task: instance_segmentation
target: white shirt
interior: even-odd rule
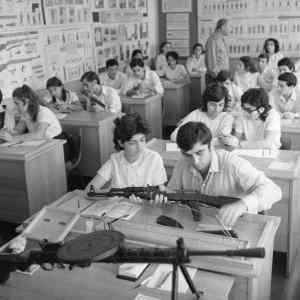
[[[264,148],[279,149],[281,145],[280,140],[281,134],[280,115],[276,110],[272,108],[269,112],[267,117],[265,121],[259,120],[254,120],[247,118],[244,114],[238,117],[235,122],[235,130],[238,134],[243,135],[245,141],[240,143],[243,148]],[[267,140],[265,137],[267,131],[271,131],[277,133],[273,140]]]
[[[181,80],[185,80],[189,79],[189,77],[188,73],[186,69],[183,65],[179,64],[177,64],[175,68],[176,69],[171,69],[168,65],[165,69],[165,75],[168,80],[173,81]]]
[[[259,74],[258,72],[253,73],[247,72],[241,74],[241,73],[236,72],[234,76],[234,80],[235,84],[239,86],[243,92],[251,88],[257,88],[259,85],[259,80],[258,82]]]
[[[205,55],[201,53],[200,58],[196,58],[195,54],[189,57],[188,58],[186,63],[186,67],[188,71],[190,74],[195,73],[206,72],[205,59]]]
[[[181,190],[198,191],[207,195],[236,197],[241,198],[248,208],[248,212],[255,213],[259,211],[270,209],[273,204],[281,199],[281,191],[279,187],[266,177],[264,173],[255,168],[246,160],[225,150],[211,150],[211,164],[207,176],[204,181],[199,172],[191,165],[190,161],[183,157],[178,161],[175,167],[171,178],[168,185],[169,188],[175,190]]]
[[[143,93],[149,93],[149,92],[157,94],[162,95],[164,91],[161,81],[158,75],[153,71],[145,69],[145,74],[144,79],[137,78],[133,75],[130,76],[125,83],[123,88],[122,90],[122,94],[126,95],[127,92],[133,88],[139,85],[140,86],[139,90]]]
[[[130,163],[128,162],[124,155],[124,151],[119,152],[111,154],[110,159],[99,169],[97,173],[106,181],[111,181],[111,188],[122,188],[132,186],[141,186],[143,187],[148,185],[153,186],[164,184],[167,180],[166,172],[163,163],[161,156],[156,152],[152,150],[145,148],[136,162]],[[97,183],[94,184],[97,186]]]
[[[269,58],[268,64],[268,68],[271,69],[271,70],[276,72],[278,68],[278,61],[284,57],[282,53],[280,52],[279,52],[272,54]]]
[[[161,53],[162,54],[158,54],[156,58],[155,64],[155,68],[158,75],[161,76],[164,74],[165,69],[168,65],[167,60],[165,54]]]
[[[178,126],[172,133],[170,138],[172,141],[176,141],[177,133],[180,127],[185,124],[189,122],[201,122],[205,124],[211,131],[213,137],[217,137],[223,135],[227,136],[231,134],[233,124],[233,120],[234,120],[232,115],[226,112],[222,112],[214,119],[209,118],[206,113],[200,110],[201,109],[197,109],[193,111],[180,121]]]
[[[273,70],[266,66],[263,72],[259,74],[258,81],[258,85],[262,88],[263,88],[268,92],[272,90],[273,88],[277,86],[277,79],[278,75],[277,70]]]
[[[114,89],[110,87],[106,86],[102,86],[102,91],[101,95],[97,96],[97,100],[98,100],[104,104],[105,106],[104,108],[97,104],[93,105],[93,106],[96,111],[100,111],[105,110],[109,111],[113,113],[117,113],[121,112],[121,103],[120,98],[118,92]]]
[[[116,75],[115,79],[111,79],[108,75],[107,72],[104,72],[100,74],[100,81],[104,86],[108,86],[114,88],[119,94],[121,89],[125,83],[127,76],[123,73],[119,71],[118,71]]]

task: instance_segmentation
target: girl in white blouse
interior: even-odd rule
[[[279,43],[277,39],[271,38],[267,38],[269,39],[265,40],[263,48],[265,54],[266,53],[267,53],[269,57],[268,64],[268,68],[275,72],[277,71],[277,66],[278,62],[282,57],[283,59],[283,54],[280,52]]]
[[[277,149],[281,147],[280,139],[281,135],[280,116],[278,112],[269,104],[269,98],[267,92],[262,88],[254,88],[246,91],[241,98],[241,103],[244,114],[237,118],[234,125],[234,136],[227,137],[223,142],[231,148],[247,148],[258,149],[262,148],[273,149]]]
[[[156,58],[155,65],[155,69],[157,73],[159,76],[163,76],[164,75],[164,71],[165,69],[168,65],[166,57],[167,51],[168,53],[171,49],[171,43],[166,41],[161,44],[159,49],[159,53]]]
[[[205,59],[203,45],[199,43],[197,43],[193,46],[192,53],[193,53],[192,56],[188,57],[186,64],[186,67],[191,77],[192,76],[198,76],[206,72]]]

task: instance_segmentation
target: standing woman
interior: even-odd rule
[[[190,75],[191,76],[195,75],[198,76],[205,73],[206,71],[205,61],[205,57],[204,52],[203,45],[199,43],[196,43],[193,47],[192,52],[194,53],[189,57],[188,58],[186,63],[186,67]]]
[[[12,94],[17,114],[19,118],[13,133],[7,130],[0,131],[0,138],[10,142],[19,142],[54,138],[61,134],[62,130],[60,123],[53,112],[47,107],[40,105],[40,100],[37,94],[27,85],[24,85],[15,89]]]
[[[156,58],[155,65],[155,69],[157,73],[159,76],[163,76],[164,75],[164,71],[165,69],[168,65],[166,57],[166,55],[171,49],[171,43],[166,41],[161,44],[159,49],[159,53]]]
[[[278,62],[282,57],[283,59],[283,55],[280,51],[279,43],[277,39],[272,38],[268,38],[270,39],[265,40],[263,48],[264,52],[269,55],[268,67],[272,70],[277,70],[277,66]]]

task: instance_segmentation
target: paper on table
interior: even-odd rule
[[[275,158],[277,157],[279,152],[278,150],[266,149],[236,149],[231,152],[233,153],[240,156],[245,156],[256,157],[271,158]]]
[[[136,300],[161,300],[158,298],[156,298],[149,296],[141,294],[139,294],[133,299]]]
[[[81,213],[81,215],[86,216],[102,217],[103,213],[107,214],[107,212],[111,210],[114,205],[116,205],[117,204],[113,201],[108,200],[104,200],[102,201],[98,201],[93,204],[94,205],[89,206],[86,210]]]
[[[202,214],[202,217],[200,223],[197,225],[196,230],[197,231],[209,231],[222,230],[220,231],[227,230],[231,230],[231,227],[227,226],[225,226],[223,227],[219,222],[215,216],[204,214]]]
[[[169,152],[179,152],[180,150],[176,143],[169,142],[167,143],[166,144],[166,151]]]
[[[171,291],[172,285],[172,265],[166,264],[160,264],[156,269],[151,278],[148,282],[146,286],[149,288],[157,288],[166,291]],[[180,269],[178,269],[178,292],[180,293],[184,293],[188,290],[188,285]],[[197,271],[197,269],[188,267],[187,270],[192,280],[195,275]]]
[[[60,204],[58,207],[63,210],[73,212],[78,213],[82,211],[95,202],[90,200],[89,200],[79,195],[77,195],[72,198]]]
[[[293,163],[292,161],[288,162],[273,161],[269,164],[268,169],[277,170],[290,170],[292,169],[294,164]]]
[[[59,119],[63,119],[68,115],[66,113],[57,113],[55,114],[57,118],[57,119],[61,120]]]
[[[124,276],[132,278],[138,278],[144,271],[149,264],[147,263],[125,263],[120,265],[118,271],[118,275]]]

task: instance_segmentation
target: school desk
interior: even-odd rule
[[[234,277],[234,284],[230,294],[229,299],[238,300],[267,300],[270,296],[272,268],[273,246],[274,237],[280,222],[280,218],[269,216],[246,214],[238,220],[233,229],[238,233],[239,238],[233,238],[199,232],[195,230],[198,223],[194,222],[189,208],[175,205],[162,205],[164,206],[153,205],[148,202],[140,203],[141,208],[131,220],[120,220],[113,223],[113,229],[121,232],[125,234],[127,241],[133,241],[149,245],[174,247],[178,238],[183,236],[186,247],[190,249],[199,250],[209,249],[214,250],[237,249],[248,247],[264,247],[266,251],[266,257],[263,259],[249,259],[233,257],[212,257],[204,256],[192,257],[190,265],[195,267],[214,272],[225,274]],[[67,202],[69,209],[77,207],[78,198],[83,197],[80,191],[74,191],[65,195],[51,205],[62,209]],[[162,214],[167,215],[177,219],[183,225],[184,229],[163,226],[156,224],[156,218]],[[81,216],[70,232],[81,234],[86,232],[86,221],[92,219]],[[92,270],[86,277],[83,272],[81,278],[82,282],[81,286],[84,290],[86,282],[94,278],[94,274]],[[98,230],[103,230],[103,219],[94,219],[95,228]],[[107,293],[106,300],[115,298],[108,295],[111,291],[104,290],[109,288],[108,282],[104,287],[103,293]],[[45,285],[35,289],[41,290]],[[30,286],[38,286],[36,282]],[[60,281],[58,276],[57,282],[58,286]],[[227,283],[223,289],[228,289]],[[111,220],[106,217],[105,222]],[[90,288],[94,287],[91,281]],[[149,289],[143,289],[143,291],[149,291]],[[112,291],[113,295],[118,291]],[[212,286],[216,285],[212,281]],[[77,282],[72,286],[76,286]],[[65,293],[68,292],[65,288]]]
[[[64,141],[60,140],[43,141],[39,145],[32,143],[28,143],[5,147],[0,145],[0,220],[16,223],[20,223],[47,204],[51,203],[66,192],[66,177],[63,147]]]
[[[77,132],[80,127],[82,130],[82,157],[79,166],[82,175],[85,176],[94,177],[97,171],[102,164],[107,161],[111,153],[114,152],[113,135],[114,119],[119,115],[108,112],[97,112],[77,111],[66,115],[63,119],[59,119],[64,131],[69,132]]]
[[[189,113],[190,109],[190,83],[176,83],[166,80],[162,80],[164,88],[163,105],[163,126],[176,126],[179,121]]]
[[[298,119],[290,120],[286,120],[282,119],[281,122],[281,129],[282,137],[283,139],[287,139],[291,145],[291,150],[296,150],[300,151],[300,119],[296,118]]]
[[[275,244],[274,248],[276,251],[285,252],[287,256],[286,270],[285,271],[287,276],[291,273],[297,253],[299,245],[300,231],[298,223],[300,218],[300,206],[299,202],[300,192],[300,152],[296,151],[280,150],[276,159],[260,157],[262,158],[245,156],[243,157],[248,160],[258,169],[264,171],[266,175],[279,185],[282,191],[282,200],[274,204],[272,208],[268,213],[270,215],[280,216],[282,220],[277,234],[275,240]],[[175,152],[166,151],[166,145],[170,141],[154,139],[147,144],[149,148],[160,153],[163,159],[167,172],[168,176],[171,176],[173,168],[180,156],[180,152],[173,151]],[[279,162],[279,166],[276,168],[268,168],[272,162]],[[280,165],[281,162],[285,163],[281,168]]]
[[[192,111],[198,108],[202,105],[202,95],[205,88],[205,75],[206,74],[202,73],[198,75],[192,75],[191,78],[191,96],[190,107],[190,111]]]
[[[134,98],[123,96],[121,96],[122,107],[122,111],[126,113],[136,112],[147,122],[151,129],[149,136],[151,139],[152,137],[161,138],[162,136],[162,100],[161,96],[157,95],[149,96],[143,98]]]

